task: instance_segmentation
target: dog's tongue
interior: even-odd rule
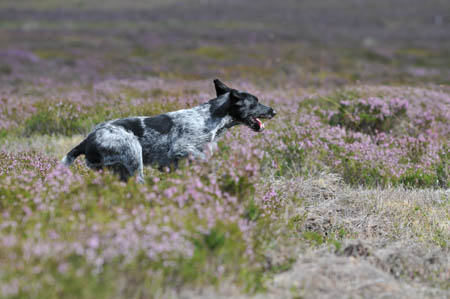
[[[260,129],[263,129],[264,127],[264,125],[261,121],[261,119],[260,121],[257,117],[255,120],[256,120],[258,124]]]

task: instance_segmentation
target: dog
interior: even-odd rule
[[[257,97],[249,93],[230,88],[216,78],[214,84],[217,97],[201,105],[188,109],[184,109],[153,116],[141,116],[124,118],[107,121],[96,126],[90,134],[78,145],[71,150],[61,161],[66,166],[71,165],[77,157],[84,154],[87,166],[92,169],[99,170],[105,167],[118,174],[121,181],[126,181],[131,177],[136,175],[140,183],[144,183],[143,165],[156,165],[160,170],[177,168],[179,160],[191,156],[201,159],[205,158],[204,150],[207,145],[214,143],[230,128],[237,125],[245,125],[254,131],[261,132],[265,129],[260,119],[272,119],[276,114],[275,110],[260,103]]]

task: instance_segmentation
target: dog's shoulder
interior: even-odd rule
[[[195,124],[202,123],[211,116],[209,112],[209,108],[204,104],[189,109],[185,109],[173,111],[166,114],[171,118],[175,125],[179,125],[188,126],[191,124]]]

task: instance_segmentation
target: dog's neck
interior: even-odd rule
[[[240,123],[236,121],[228,114],[230,104],[229,99],[229,93],[226,94],[211,100],[205,104],[209,110],[209,115],[207,120],[207,124],[208,128],[212,134],[211,141],[213,141],[224,134],[226,130]]]

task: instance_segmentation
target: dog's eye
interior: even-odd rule
[[[256,107],[258,105],[256,103],[252,103],[250,106],[251,109]]]

